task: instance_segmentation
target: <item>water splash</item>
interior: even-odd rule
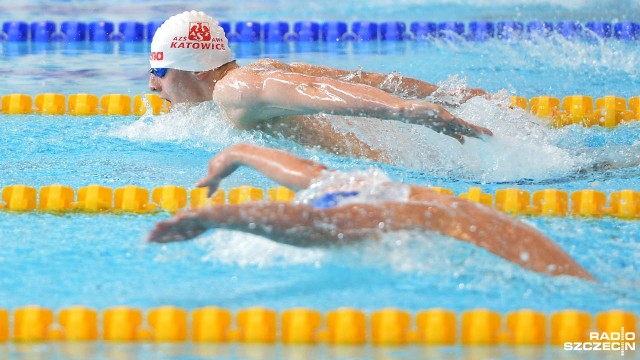
[[[496,276],[503,277],[505,273],[528,272],[519,267],[466,243],[430,232],[420,231],[402,231],[386,234],[376,241],[365,241],[342,247],[312,248],[299,248],[270,241],[255,235],[224,230],[216,230],[213,234],[202,236],[195,241],[206,254],[200,259],[204,262],[220,263],[230,265],[264,267],[304,264],[319,266],[330,266],[334,264],[351,264],[356,267],[360,266],[382,268],[390,268],[393,272],[427,275],[453,275],[457,277],[469,276],[479,268],[491,272]]]
[[[496,102],[488,101],[480,98],[472,99],[458,108],[452,110],[454,114],[473,123],[490,128],[494,134],[493,138],[487,140],[469,139],[463,148],[461,164],[465,168],[472,169],[481,180],[488,181],[505,181],[523,178],[545,179],[565,175],[587,166],[589,160],[586,156],[558,146],[558,133],[537,117],[523,110],[509,108],[506,93],[496,94]]]
[[[454,114],[472,123],[487,127],[493,131],[494,137],[482,139],[467,138],[464,146],[451,138],[436,133],[428,128],[398,122],[373,119],[319,115],[325,121],[329,121],[337,132],[354,134],[371,147],[385,153],[389,163],[411,169],[430,172],[435,175],[483,181],[512,181],[524,178],[540,180],[570,175],[585,169],[595,168],[601,163],[614,164],[614,167],[632,166],[640,163],[640,159],[632,153],[621,156],[606,155],[611,149],[607,140],[603,142],[600,150],[594,150],[589,134],[594,129],[552,129],[542,120],[523,110],[508,108],[509,96],[505,91],[493,95],[493,99],[475,98],[449,110]],[[153,141],[177,143],[188,148],[201,148],[217,151],[223,147],[242,142],[246,142],[286,149],[307,156],[314,154],[315,148],[308,152],[293,142],[269,136],[259,131],[235,129],[218,106],[213,101],[197,105],[175,109],[170,114],[142,118],[130,125],[122,126],[110,131],[109,135],[134,141]],[[464,79],[455,76],[441,85],[449,92],[454,94],[466,85]],[[640,147],[640,138],[638,144],[620,144],[617,154],[631,146]],[[571,138],[582,139],[583,143],[568,140]],[[615,139],[622,129],[610,136]],[[319,161],[331,156],[327,152]]]
[[[553,277],[529,271],[470,244],[429,232],[415,230],[397,232],[386,234],[376,241],[365,241],[344,247],[313,249],[306,248],[302,249],[276,243],[251,235],[225,231],[220,231],[197,240],[199,246],[206,252],[201,261],[208,263],[247,267],[269,268],[286,266],[309,265],[318,268],[351,267],[360,271],[388,272],[395,277],[402,276],[449,279],[439,285],[448,288],[452,287],[463,292],[483,293],[492,294],[497,288],[520,287],[522,291],[510,292],[516,296],[527,296],[527,292],[539,292],[552,299],[558,292],[570,292],[577,294],[596,291],[593,288],[607,288],[612,285],[595,285],[576,278],[568,277]]]
[[[231,231],[217,230],[213,234],[202,236],[195,241],[206,253],[202,258],[202,262],[220,263],[230,265],[262,267],[302,264],[320,264],[324,262],[329,253],[326,249],[316,249],[298,248],[266,240],[259,236]]]
[[[467,79],[456,75],[452,75],[445,81],[438,83],[438,89],[429,96],[424,99],[444,106],[460,106],[464,101],[464,91],[467,87]]]
[[[609,77],[616,73],[622,73],[632,79],[637,79],[638,75],[637,63],[640,55],[637,51],[633,51],[633,45],[623,41],[610,40],[606,41],[593,35],[586,41],[565,38],[557,33],[548,38],[538,38],[531,41],[521,41],[518,47],[512,47],[505,57],[518,63],[528,62],[530,66],[534,64],[560,69],[582,70],[587,77],[595,75]]]
[[[211,101],[192,105],[175,105],[170,113],[157,116],[144,116],[132,124],[119,127],[110,131],[108,135],[133,141],[149,141],[176,142],[184,145],[210,149],[234,144],[239,142],[246,141],[257,143],[264,143],[264,134],[257,131],[244,131],[234,128],[222,109],[215,102]]]
[[[568,1],[558,0],[539,0],[534,2],[529,0],[521,0],[517,1],[509,0],[480,0],[472,2],[473,6],[478,7],[512,6],[536,4],[541,5],[557,5],[572,9],[585,7],[591,3],[586,0],[572,0]],[[429,3],[436,5],[438,4],[443,5],[460,4],[471,5],[468,0],[436,0]],[[421,5],[424,4],[424,0],[401,0],[399,1],[393,1],[394,5],[399,6]],[[368,2],[368,6],[384,6],[389,4],[389,0],[374,0]]]
[[[535,300],[539,311],[552,310],[567,307],[596,311],[616,306],[628,307],[637,305],[638,299],[631,289],[637,288],[637,263],[619,264],[615,261],[596,261],[600,257],[620,258],[615,254],[608,254],[612,251],[620,251],[625,247],[615,241],[603,246],[587,245],[595,248],[583,252],[578,260],[587,263],[602,282],[596,283],[566,276],[554,277],[526,270],[474,245],[426,231],[414,230],[384,234],[379,240],[365,241],[342,247],[316,248],[297,248],[272,242],[253,235],[227,231],[219,231],[196,240],[198,245],[206,253],[200,260],[205,263],[244,267],[273,268],[302,266],[338,272],[347,271],[359,274],[369,273],[391,279],[402,279],[401,287],[405,291],[429,294],[435,306],[439,306],[453,293],[478,301],[491,298],[491,304],[507,310],[513,309]],[[478,304],[466,304],[462,300],[453,305],[462,308]],[[566,244],[569,253],[574,253],[575,249]],[[638,246],[631,243],[624,246],[630,249]],[[558,298],[557,294],[563,294],[562,298]],[[636,257],[626,256],[630,260]]]
[[[450,109],[454,114],[472,123],[487,127],[493,131],[494,137],[482,139],[467,138],[464,145],[459,144],[456,140],[436,133],[427,128],[395,122],[371,119],[354,123],[350,130],[374,147],[386,151],[392,164],[425,171],[438,175],[486,181],[504,181],[525,178],[545,179],[574,172],[588,164],[588,158],[558,146],[557,134],[538,118],[524,111],[509,109],[507,93],[495,94],[493,101],[476,97],[459,106]],[[455,76],[447,86],[447,92],[454,93],[465,84]],[[333,124],[344,132],[348,128],[342,124]]]

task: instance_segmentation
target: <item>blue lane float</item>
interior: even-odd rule
[[[106,42],[112,40],[111,35],[114,33],[115,27],[113,22],[103,21],[97,21],[95,22],[91,22],[88,27],[89,31],[89,40],[93,42]]]
[[[271,21],[273,22],[268,22],[264,24],[264,42],[281,42],[287,40],[290,32],[289,23],[282,21]]]
[[[615,24],[614,25],[614,34],[615,38],[623,40],[637,40],[640,36],[640,24],[632,22],[620,22]]]
[[[3,38],[10,42],[23,42],[28,40],[28,36],[29,26],[26,22],[18,21],[13,21],[9,22],[5,22],[2,27],[3,31]]]
[[[421,21],[417,21],[410,24],[410,33],[413,34],[415,40],[431,40],[437,37],[438,31],[438,25],[434,22]]]
[[[316,41],[320,40],[320,27],[319,23],[311,21],[299,21],[294,23],[294,39],[300,41]]]
[[[555,27],[555,31],[559,34],[568,39],[573,39],[579,37],[582,32],[582,27],[580,23],[572,21],[562,21],[557,23]]]
[[[595,38],[631,41],[640,39],[640,23],[625,21],[616,22],[594,21],[583,23],[575,21],[562,21],[555,23],[544,21],[519,22],[506,20],[497,22],[487,21],[471,21],[467,23],[456,21],[435,22],[425,21],[416,21],[408,23],[400,21],[357,21],[350,23],[339,21],[318,22],[314,21],[296,21],[292,23],[284,21],[273,21],[261,22],[255,21],[219,22],[230,41],[251,43],[255,42],[312,41],[336,42],[345,41],[375,41],[430,40],[438,38],[448,40],[486,41],[494,38],[508,40],[548,37],[555,34],[571,40],[587,40]],[[149,42],[163,21],[154,21],[146,23],[135,21],[125,21],[117,24],[111,21],[95,21],[91,22],[65,21],[59,24],[49,20],[44,20],[29,23],[22,21],[7,21],[2,24],[1,40],[7,42],[81,42],[85,41],[96,42]]]
[[[380,39],[388,41],[398,41],[403,40],[407,38],[406,31],[406,25],[404,22],[396,21],[387,21],[389,22],[384,22],[380,24]]]
[[[517,40],[521,37],[524,31],[524,25],[522,22],[512,21],[501,21],[496,24],[496,37],[499,39],[513,39]]]
[[[438,37],[448,39],[461,39],[464,34],[465,30],[465,25],[461,22],[449,21],[447,22],[438,23]]]
[[[357,21],[352,24],[352,32],[355,36],[355,40],[362,41],[371,41],[378,40],[379,36],[379,27],[377,23],[368,21]]]
[[[260,22],[252,21],[247,21],[245,22],[237,22],[235,25],[235,33],[229,34],[229,32],[227,36],[230,41],[249,42],[259,42],[262,38],[262,25]]]
[[[551,36],[554,28],[553,23],[549,22],[541,21],[528,22],[526,27],[527,33],[531,36],[538,37],[542,37],[542,38]]]
[[[130,21],[128,22],[123,22],[119,24],[118,29],[119,33],[115,35],[119,36],[118,40],[129,42],[141,42],[145,40],[145,26],[142,22]]]
[[[611,38],[612,34],[612,24],[607,22],[587,22],[585,27],[594,35],[601,38]]]
[[[321,29],[321,40],[328,42],[341,41],[346,34],[348,29],[348,26],[346,22],[336,21],[334,22],[326,22],[322,24]]]
[[[474,41],[485,41],[490,39],[495,36],[495,26],[493,22],[481,21],[473,21],[469,23],[469,32],[468,39]]]
[[[56,23],[49,21],[41,21],[39,22],[35,22],[31,23],[30,32],[30,37],[31,41],[36,42],[48,42],[53,40],[53,36],[56,31]]]
[[[66,21],[61,24],[61,30],[62,36],[58,39],[62,41],[73,42],[83,42],[87,40],[88,28],[86,23],[73,21]]]

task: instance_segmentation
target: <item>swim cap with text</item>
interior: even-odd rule
[[[202,12],[189,11],[171,17],[160,26],[154,35],[151,47],[150,64],[152,68],[169,68],[187,71],[204,71],[214,69],[231,61],[231,52],[228,46],[228,41],[223,30],[214,19]]]

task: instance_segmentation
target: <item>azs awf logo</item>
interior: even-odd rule
[[[197,41],[211,41],[211,35],[209,25],[209,23],[205,22],[190,22],[189,27],[188,40]]]

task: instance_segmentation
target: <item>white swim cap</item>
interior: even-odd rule
[[[231,52],[228,46],[228,41],[223,30],[214,19],[202,12],[189,11],[171,17],[158,28],[151,44],[150,64],[152,68],[169,68],[187,71],[205,71],[213,69],[231,61]]]

